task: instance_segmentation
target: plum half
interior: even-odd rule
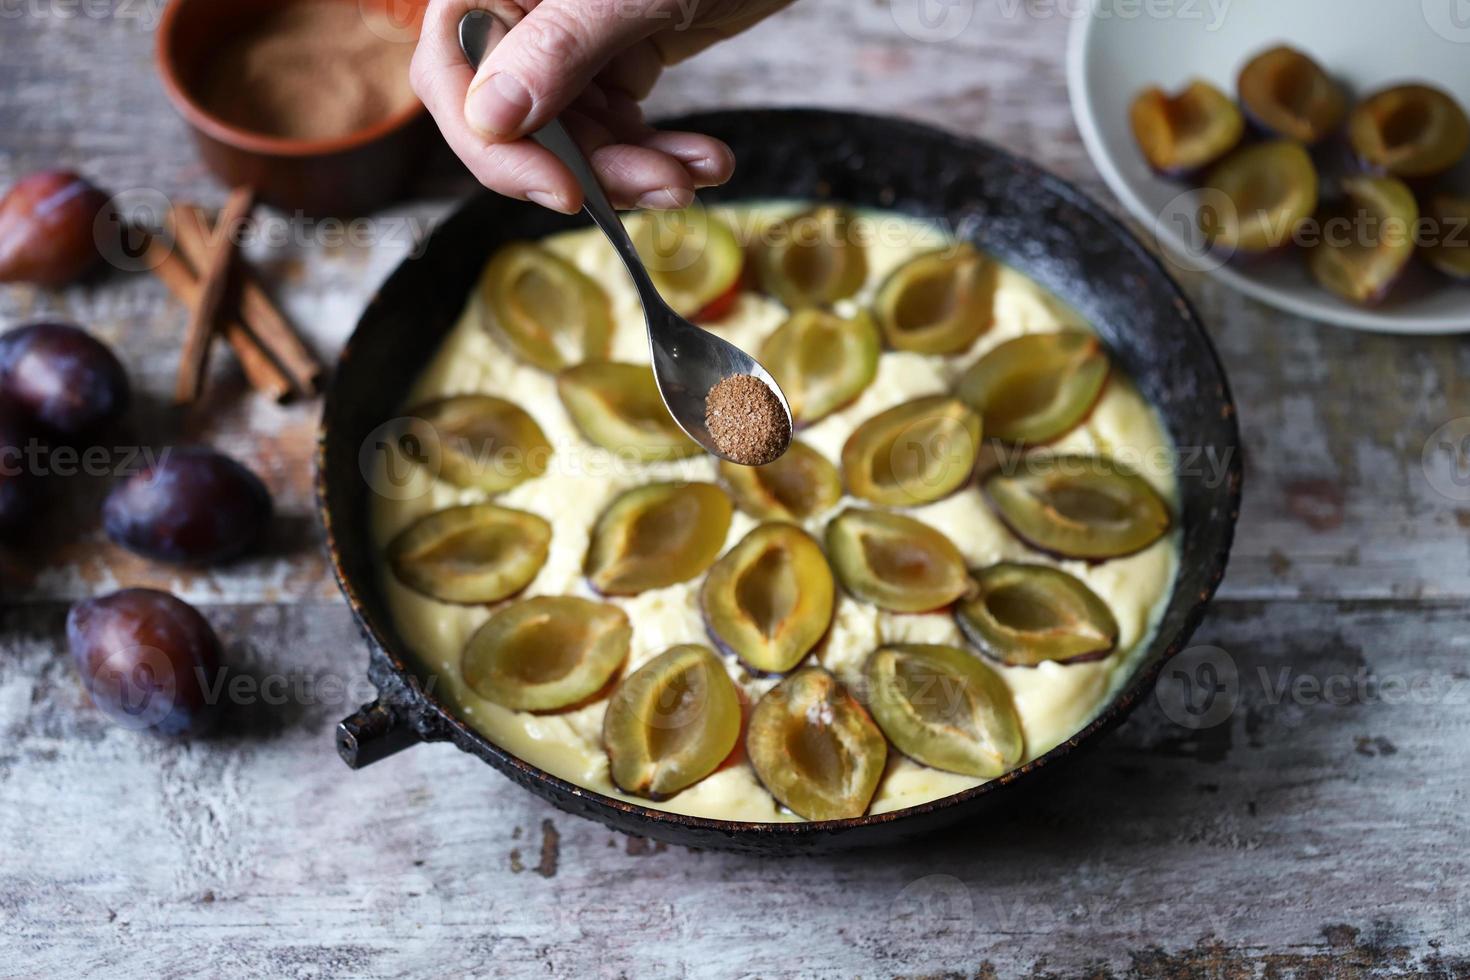
[[[1407,178],[1430,177],[1446,171],[1457,163],[1470,147],[1470,123],[1463,108],[1447,93],[1428,85],[1412,84],[1393,87],[1376,93],[1360,102],[1349,117],[1348,134],[1354,152],[1365,165],[1379,172]]]
[[[1297,142],[1278,140],[1248,146],[1232,154],[1212,168],[1204,180],[1198,224],[1210,246],[1221,253],[1263,254],[1291,244],[1299,227],[1311,217],[1317,206],[1319,182],[1316,168],[1306,150]]]
[[[791,524],[769,523],[758,526],[713,565],[701,590],[701,608],[711,636],[752,670],[762,673],[785,673],[798,664],[826,633],[835,609],[836,589],[832,571],[819,545],[805,531]]]
[[[969,592],[972,587],[961,553],[945,535],[923,522],[898,514],[849,508],[828,524],[825,537],[828,555],[841,585],[854,597],[890,611],[906,613],[926,612],[946,607]]]
[[[1459,281],[1470,281],[1470,197],[1466,197],[1440,194],[1432,198],[1427,207],[1427,214],[1434,232],[1433,240],[1425,243],[1422,252],[1427,262],[1443,274]]]
[[[807,667],[793,674],[767,692],[752,711],[746,738],[746,752],[760,781],[782,805],[810,821],[860,817],[867,811],[883,774],[887,756],[887,744],[882,733],[862,706],[846,691],[834,675],[819,667]]]
[[[692,457],[704,451],[677,424],[663,402],[651,366],[612,362],[588,362],[562,371],[557,378],[558,393],[565,408],[579,430],[592,443],[615,453],[626,453],[642,463]]]
[[[511,710],[536,712],[560,710],[583,702],[605,688],[627,658],[633,630],[626,614],[616,606],[570,596],[543,596],[517,601],[498,611],[469,638],[461,656],[461,677],[477,695]]]
[[[1013,444],[1037,444],[1052,441],[1078,425],[1091,411],[1106,384],[1110,370],[1109,359],[1099,339],[1086,331],[1070,330],[1061,332],[1026,334],[994,347],[969,368],[957,384],[956,394],[983,418],[986,435]]]
[[[874,312],[886,344],[895,350],[929,354],[954,354],[968,349],[993,323],[993,304],[998,271],[995,261],[964,242],[951,248],[919,256],[893,271],[879,288],[874,301]]]
[[[884,506],[912,506],[934,501],[949,495],[969,481],[979,451],[982,428],[981,417],[963,402],[947,395],[923,397],[891,408],[865,421],[850,435],[841,453],[844,482],[854,496]]]
[[[1246,114],[1257,126],[1276,136],[1292,139],[1309,146],[1318,143],[1338,129],[1347,113],[1347,96],[1342,87],[1310,56],[1287,45],[1278,45],[1260,53],[1248,61],[1238,74],[1237,90]]]
[[[855,239],[852,229],[852,216],[844,209],[829,205],[822,205],[780,222],[767,231],[771,242],[759,252],[758,270],[761,288],[789,308],[826,307],[857,292],[867,280],[868,268],[865,246]]]
[[[745,466],[722,460],[719,465],[720,473],[740,509],[758,519],[800,522],[828,511],[837,504],[842,495],[841,479],[836,467],[819,453],[804,443],[792,440],[785,454],[772,463],[759,466]]]
[[[706,210],[691,208],[678,211],[650,211],[642,213],[630,222],[630,237],[660,295],[680,315],[694,319],[713,319],[715,311],[710,308],[729,296],[738,288],[743,269],[744,253],[730,226]]]
[[[552,535],[550,523],[527,512],[484,503],[453,507],[424,516],[397,535],[388,545],[387,557],[390,568],[404,585],[430,598],[449,603],[469,605],[497,602],[519,592],[536,577],[546,560]]]
[[[881,343],[876,325],[865,311],[850,319],[843,319],[827,311],[806,308],[795,313],[765,340],[760,351],[760,358],[786,395],[797,425],[812,424],[854,400],[870,385],[877,373]]]
[[[975,593],[956,605],[955,619],[970,643],[990,658],[1008,666],[1033,667],[1043,662],[1071,663],[1099,659],[1114,650],[1118,637],[1118,623],[1105,602],[1076,577],[1051,566],[1005,561],[974,572]]]
[[[1156,87],[1147,88],[1136,96],[1130,108],[1131,129],[1145,159],[1153,170],[1165,176],[1182,177],[1198,172],[1221,158],[1235,147],[1244,133],[1244,120],[1234,102],[1216,87],[1202,80],[1194,80],[1173,96]]]
[[[1307,254],[1307,264],[1318,284],[1337,295],[1359,305],[1375,305],[1383,300],[1409,264],[1416,248],[1415,233],[1420,214],[1413,192],[1399,178],[1356,175],[1340,181],[1345,198],[1324,210],[1321,236]]]
[[[531,416],[517,405],[503,399],[487,395],[461,395],[436,400],[410,409],[406,415],[424,420],[432,427],[437,438],[439,476],[458,487],[478,489],[494,494],[508,490],[527,480],[543,475],[549,466],[552,448],[544,433]]]
[[[706,572],[723,548],[733,514],[733,503],[724,491],[709,483],[657,483],[632,488],[620,494],[602,514],[594,527],[584,567],[591,585],[603,595],[632,595],[684,582]]]
[[[619,683],[608,704],[602,728],[603,745],[609,760],[609,775],[622,792],[662,801],[703,779],[717,769],[738,743],[742,725],[742,704],[736,688],[717,656],[706,647],[691,644],[675,646],[653,658]]]
[[[498,250],[487,265],[479,283],[481,301],[498,333],[521,359],[548,372],[555,372],[573,364],[607,357],[610,348],[613,324],[609,299],[600,286],[565,259],[544,248],[528,243],[512,243]]]
[[[950,646],[919,644],[897,644],[880,647],[869,656],[864,669],[870,710],[879,727],[900,752],[929,767],[982,778],[995,778],[1015,767],[1023,757],[1024,743],[1020,721],[1009,689],[996,672],[966,651]]]
[[[1171,521],[1168,506],[1148,481],[1109,457],[1063,454],[1035,454],[1022,459],[1019,473],[997,468],[982,481],[983,492],[998,516],[1017,537],[1038,550],[1058,556],[1099,562],[1135,553],[1151,545],[1168,531]]]

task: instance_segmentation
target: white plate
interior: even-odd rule
[[[1072,25],[1068,56],[1068,84],[1073,111],[1089,154],[1112,190],[1180,267],[1206,270],[1234,288],[1280,309],[1340,326],[1401,333],[1450,333],[1470,330],[1470,287],[1445,281],[1407,296],[1391,296],[1381,308],[1355,308],[1314,285],[1298,256],[1284,256],[1250,265],[1221,265],[1200,253],[1182,234],[1188,189],[1155,176],[1143,161],[1128,127],[1128,108],[1137,91],[1154,84],[1171,91],[1198,76],[1233,94],[1238,68],[1254,53],[1283,41],[1310,54],[1358,95],[1403,81],[1430,81],[1470,106],[1470,0],[1082,0],[1089,10]],[[1470,167],[1460,167],[1459,186],[1470,193]]]

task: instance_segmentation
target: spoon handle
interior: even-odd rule
[[[621,220],[609,201],[586,157],[559,120],[553,119],[528,137],[548,150],[571,172],[584,194],[584,209],[605,234],[627,268],[645,304],[653,302],[662,307],[663,302],[651,280]],[[472,67],[476,68],[511,28],[487,11],[478,8],[466,14],[459,24],[460,45]]]
[[[617,212],[610,203],[587,159],[560,121],[554,119],[530,136],[533,140],[553,153],[573,174],[584,194],[584,209],[605,234],[622,260],[647,304],[651,298],[662,305],[663,301],[652,283],[624,225]]]

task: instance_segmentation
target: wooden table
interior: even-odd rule
[[[422,747],[353,775],[333,753],[333,724],[372,693],[360,676],[365,649],[326,569],[308,490],[317,404],[276,407],[253,395],[222,357],[205,406],[180,413],[167,400],[185,315],[150,277],[120,275],[60,294],[0,287],[0,323],[56,315],[82,322],[118,346],[142,395],[119,444],[212,443],[250,462],[269,482],[281,513],[266,554],[222,570],[185,574],[140,562],[104,541],[95,516],[106,479],[83,479],[55,515],[51,554],[4,557],[0,675],[0,974],[27,976],[393,976],[413,971],[589,975],[818,975],[1372,976],[1470,973],[1470,796],[1470,490],[1435,431],[1470,412],[1470,353],[1458,339],[1403,339],[1354,333],[1276,313],[1200,278],[1184,277],[1231,370],[1248,449],[1246,503],[1229,577],[1196,643],[1221,650],[1191,655],[1235,666],[1234,711],[1210,728],[1179,725],[1183,674],[1037,800],[1001,819],[903,849],[816,859],[762,860],[653,845],[556,812],[451,746]],[[906,36],[886,0],[804,0],[775,21],[672,73],[652,100],[659,113],[728,104],[812,103],[902,114],[993,140],[1035,158],[1107,200],[1071,123],[1061,65],[1071,4],[980,3],[960,36],[939,43]],[[0,6],[0,186],[32,168],[73,165],[109,186],[220,203],[150,70],[150,32],[158,0],[79,4],[34,0]],[[256,701],[234,706],[222,736],[180,745],[112,728],[85,702],[63,644],[63,613],[74,599],[136,583],[165,587],[201,605],[227,642],[229,663],[261,683]],[[373,224],[379,247],[319,244],[257,250],[271,287],[325,355],[336,352],[368,296],[408,247],[406,232],[443,214],[448,200],[396,209]]]

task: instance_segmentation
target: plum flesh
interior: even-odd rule
[[[1246,114],[1260,128],[1273,135],[1296,140],[1308,146],[1318,143],[1337,130],[1347,113],[1347,98],[1343,89],[1313,58],[1287,45],[1278,45],[1255,56],[1239,71],[1237,90]]]
[[[1244,120],[1235,104],[1221,91],[1207,82],[1195,80],[1173,96],[1156,87],[1147,88],[1136,97],[1130,108],[1130,121],[1133,134],[1145,159],[1151,168],[1162,175],[1181,178],[1196,174],[1224,156],[1236,146],[1244,132]]]

